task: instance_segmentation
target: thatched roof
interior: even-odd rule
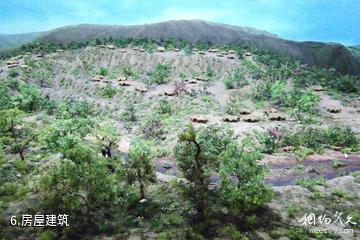
[[[226,122],[237,122],[241,119],[237,116],[225,116],[224,118],[223,116],[223,121]]]
[[[191,117],[191,121],[197,123],[207,123],[208,121],[208,119],[204,117],[200,116],[193,116],[195,117]]]
[[[168,96],[174,96],[175,95],[175,91],[173,90],[169,90],[165,92],[165,95]]]
[[[156,50],[159,52],[165,52],[165,47],[159,46],[158,46]]]

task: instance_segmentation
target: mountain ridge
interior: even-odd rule
[[[332,68],[344,74],[360,75],[360,59],[354,56],[354,51],[338,43],[328,43],[308,41],[301,42],[283,39],[271,33],[253,28],[236,26],[225,24],[208,22],[201,20],[172,20],[163,22],[138,25],[110,25],[84,24],[74,25],[57,28],[41,34],[33,39],[43,41],[49,43],[58,43],[60,44],[72,41],[86,41],[96,38],[101,39],[110,37],[115,38],[146,38],[165,39],[172,38],[185,40],[193,42],[204,42],[217,45],[230,44],[247,44],[262,49],[267,49],[272,50],[286,56],[296,58],[306,64],[318,66],[324,68]]]

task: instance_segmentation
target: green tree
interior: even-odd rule
[[[129,153],[129,161],[128,166],[126,172],[127,180],[129,184],[136,184],[139,186],[140,198],[142,199],[146,199],[146,186],[151,183],[155,183],[156,179],[155,168],[152,163],[152,155],[151,150],[149,144],[141,140],[134,143],[130,146]]]
[[[32,129],[32,128],[27,126],[22,122],[21,117],[25,114],[21,110],[15,109],[4,110],[0,111],[0,127],[2,135],[0,138],[1,145],[8,147],[12,153],[19,154],[20,157],[24,162],[25,158],[24,153],[29,147],[31,142],[35,139],[36,135]]]
[[[218,125],[212,125],[200,131],[196,131],[192,125],[188,125],[186,129],[179,135],[178,142],[174,149],[174,154],[177,161],[178,165],[184,176],[189,183],[185,187],[185,196],[187,200],[190,200],[191,204],[196,210],[196,221],[201,222],[205,221],[206,213],[209,206],[209,192],[210,175],[218,166],[218,157],[231,141],[232,134],[230,130]]]
[[[259,151],[246,149],[248,146],[243,146],[239,149],[237,144],[234,142],[228,146],[227,149],[221,154],[220,161],[221,161],[220,168],[220,190],[223,201],[226,203],[235,214],[244,213],[251,211],[263,205],[271,200],[272,194],[271,189],[264,184],[264,171],[263,167],[258,165],[256,161],[262,158]]]
[[[99,125],[95,131],[95,134],[97,138],[98,144],[100,145],[103,156],[108,156],[110,159],[112,156],[112,150],[114,146],[116,146],[117,143],[120,139],[117,129],[113,126],[109,124],[105,124],[107,125]]]
[[[56,212],[64,211],[73,213],[80,210],[84,214],[87,224],[90,225],[93,223],[93,218],[95,212],[109,203],[114,199],[116,192],[116,179],[114,175],[109,174],[106,162],[103,158],[96,157],[96,154],[89,146],[79,143],[73,147],[62,152],[63,156],[59,162],[52,166],[48,173],[41,178],[38,185],[42,198],[43,205]]]

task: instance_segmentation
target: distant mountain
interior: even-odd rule
[[[38,37],[42,34],[46,34],[45,33],[37,32],[33,33],[17,34],[0,34],[0,49],[3,48],[11,48],[19,46],[23,44],[28,43],[32,41]]]
[[[356,46],[352,46],[348,47],[350,51],[353,55],[355,57],[360,61],[360,45],[354,45]]]
[[[285,40],[273,34],[252,28],[213,23],[200,20],[178,20],[176,21],[169,21],[151,24],[126,26],[118,25],[94,25],[86,24],[64,27],[55,29],[41,35],[38,39],[46,42],[63,43],[71,41],[82,41],[97,38],[101,39],[106,37],[119,38],[145,38],[166,39],[170,38],[181,39],[196,42],[207,42],[215,44],[231,44],[246,43],[264,49],[270,49],[284,55],[297,58],[303,62],[311,65],[315,65],[326,68],[334,68],[338,71],[344,74],[360,75],[360,60],[353,56],[349,49],[340,44],[315,42],[301,42]]]

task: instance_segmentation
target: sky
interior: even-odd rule
[[[360,0],[222,0],[183,0],[179,1],[169,0],[160,0],[154,1],[144,0],[10,0],[0,0],[0,33],[11,34],[44,31],[63,26],[85,23],[98,24],[114,24],[127,25],[151,23],[169,20],[186,19],[200,19],[215,22],[242,26],[253,27],[273,33],[285,39],[302,41],[306,40],[332,42],[338,42],[348,45],[360,44]]]

